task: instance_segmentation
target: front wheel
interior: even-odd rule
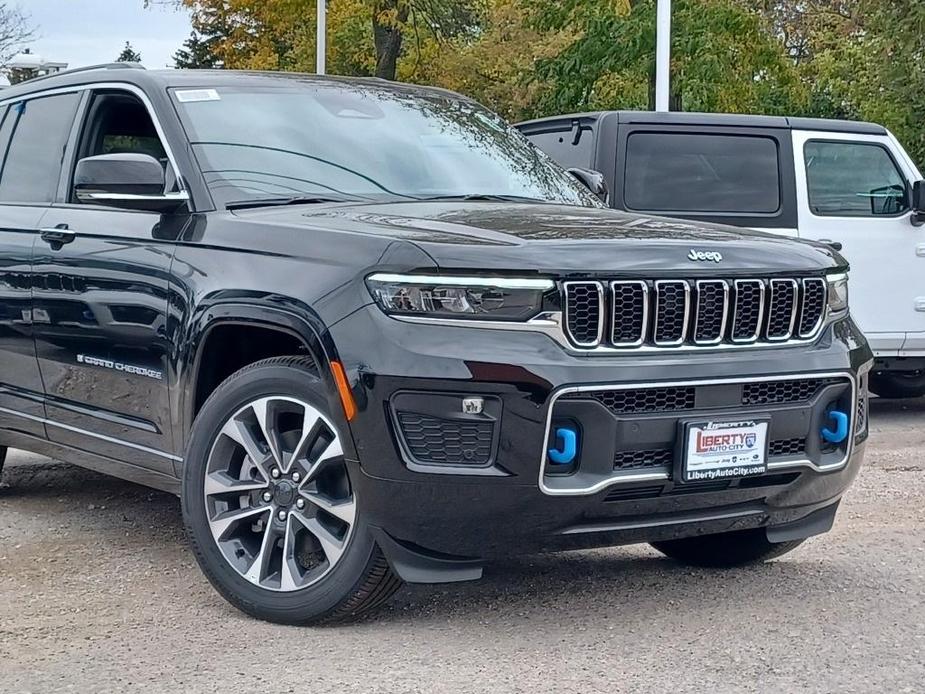
[[[694,566],[712,568],[732,568],[759,563],[782,556],[802,544],[803,539],[779,543],[772,543],[767,540],[765,529],[758,529],[713,535],[709,535],[652,543],[653,547],[670,558]]]
[[[895,372],[879,372],[871,375],[869,385],[870,390],[882,398],[895,399],[915,398],[925,395],[925,371]]]
[[[207,401],[197,417],[187,452],[182,490],[183,517],[192,547],[202,571],[222,596],[247,614],[276,623],[306,624],[347,619],[383,602],[401,585],[371,538],[343,453],[342,434],[328,410],[326,392],[311,362],[300,356],[269,359],[247,367],[228,378]]]

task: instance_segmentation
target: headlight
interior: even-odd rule
[[[537,315],[542,308],[544,294],[556,286],[552,280],[534,279],[375,274],[367,278],[366,283],[373,298],[383,311],[391,315],[452,319],[470,319],[504,321],[525,321]]]
[[[828,309],[830,314],[837,314],[848,310],[849,304],[848,274],[839,274],[827,276],[828,292]]]

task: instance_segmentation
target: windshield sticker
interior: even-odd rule
[[[218,93],[215,89],[197,89],[193,90],[179,90],[175,92],[177,100],[182,103],[209,101],[217,101],[221,99]]]

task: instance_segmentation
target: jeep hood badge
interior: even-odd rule
[[[722,253],[715,251],[699,251],[691,249],[687,257],[692,261],[712,261],[716,263],[722,262],[723,258]]]

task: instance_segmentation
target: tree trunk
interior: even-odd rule
[[[377,0],[373,6],[373,14],[372,18],[376,56],[376,77],[392,80],[396,78],[397,61],[401,52],[403,27],[409,17],[409,8],[407,3],[400,0]],[[384,24],[382,20],[383,15],[389,15],[390,19]]]

